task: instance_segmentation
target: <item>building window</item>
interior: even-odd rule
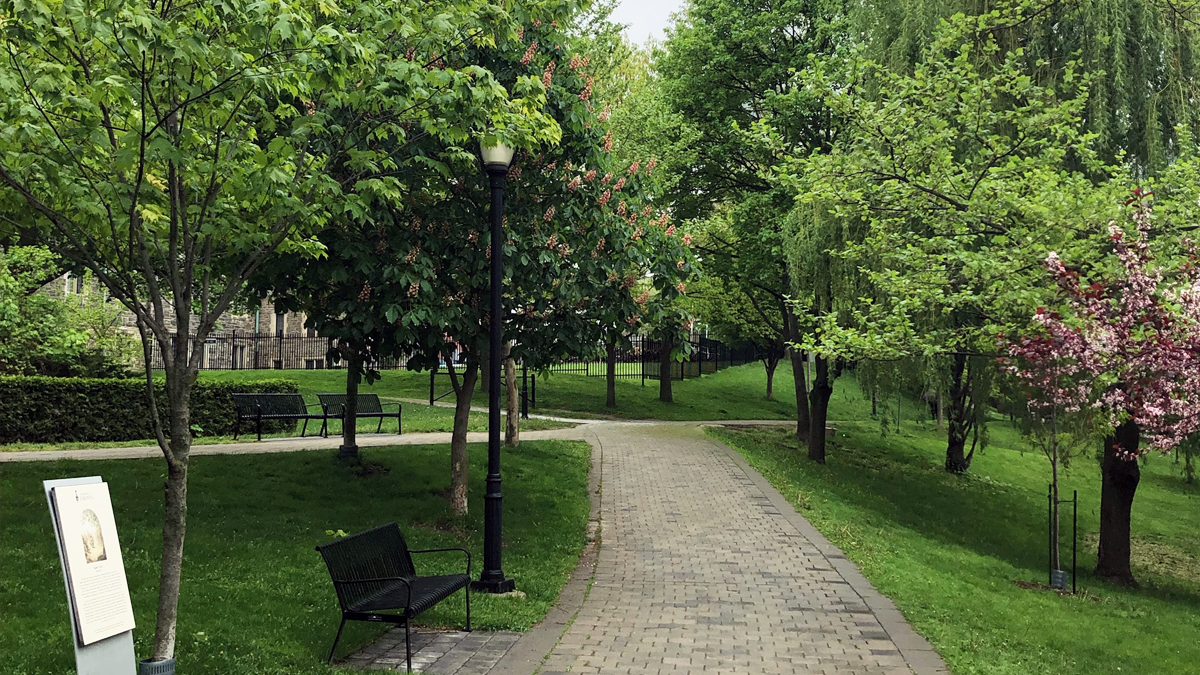
[[[310,338],[313,338],[317,336],[316,333],[315,329],[311,327],[307,327],[309,328],[306,328],[306,336]]]
[[[275,331],[276,337],[285,337],[286,319],[286,313],[282,312],[276,312],[275,317]]]

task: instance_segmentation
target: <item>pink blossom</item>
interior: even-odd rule
[[[639,162],[635,160],[630,166],[628,170],[629,175],[636,175],[640,167]]]
[[[685,293],[686,291],[686,286],[684,282],[680,282],[676,287],[676,290],[681,293]]]
[[[673,235],[676,229],[675,225],[672,224],[667,228],[664,235],[669,237]]]
[[[543,84],[547,89],[550,88],[552,81],[552,77],[556,67],[556,62],[552,60],[545,67],[542,79]]]
[[[538,42],[534,41],[528,48],[521,60],[522,65],[527,65],[531,62],[534,55],[538,47]]]
[[[594,169],[589,171],[585,174],[584,179],[585,181],[590,183],[590,182],[594,181],[597,175],[597,173]]]
[[[1131,213],[1136,232],[1130,234],[1114,223],[1108,228],[1120,265],[1119,275],[1089,284],[1064,264],[1057,253],[1048,254],[1045,265],[1067,298],[1067,317],[1040,307],[1032,318],[1041,333],[1022,337],[1009,346],[1004,368],[1031,390],[1030,406],[1078,411],[1090,407],[1102,411],[1114,427],[1129,418],[1145,433],[1151,447],[1166,451],[1200,430],[1200,359],[1200,269],[1191,264],[1168,280],[1164,266],[1156,265],[1149,249],[1150,208],[1140,201]],[[1119,454],[1126,459],[1135,459],[1149,448],[1124,448]],[[1195,260],[1195,250],[1185,243]]]
[[[546,222],[550,222],[554,217],[556,210],[554,206],[550,206],[546,211],[542,219]]]
[[[611,198],[612,194],[610,190],[606,190],[600,197],[597,202],[601,205],[606,205]]]
[[[683,237],[683,241],[686,246],[690,246],[691,245],[693,240],[691,235],[686,233]]]
[[[616,191],[621,191],[626,184],[626,178],[621,176],[617,181],[613,188],[615,192]]]

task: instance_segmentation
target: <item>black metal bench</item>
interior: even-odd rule
[[[296,422],[303,420],[302,437],[306,434],[308,420],[322,420],[321,436],[327,435],[327,414],[309,412],[309,408],[316,404],[311,405],[305,404],[302,395],[297,393],[231,393],[236,412],[235,431],[234,440],[240,435],[240,423],[245,420],[254,420],[258,441],[262,438],[262,422],[279,420]]]
[[[401,403],[395,403],[397,409],[395,413],[383,411],[383,406],[377,394],[365,394],[359,393],[357,397],[357,418],[379,418],[376,434],[382,431],[382,421],[387,418],[397,418],[397,434],[401,435],[401,419],[402,407]],[[327,417],[331,419],[344,419],[344,408],[348,400],[348,395],[339,393],[325,393],[318,394],[318,398]]]
[[[466,630],[470,632],[470,577],[471,553],[463,548],[410,550],[397,524],[393,522],[315,547],[327,565],[342,612],[342,618],[329,658],[331,665],[345,624],[349,620],[403,624],[405,628],[407,667],[411,673],[410,620],[460,589],[466,589]],[[459,551],[467,556],[466,574],[417,576],[410,554]],[[401,610],[399,614],[383,612]]]

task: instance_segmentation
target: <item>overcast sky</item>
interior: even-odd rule
[[[633,43],[641,44],[651,37],[661,41],[664,37],[663,30],[670,24],[670,15],[680,10],[684,4],[684,0],[621,0],[612,17],[613,21],[628,25],[627,35]]]

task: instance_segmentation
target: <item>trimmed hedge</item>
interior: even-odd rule
[[[0,444],[18,442],[95,442],[152,439],[154,435],[147,399],[144,378],[106,379],[0,376]],[[297,381],[282,379],[256,381],[251,385],[243,383],[200,381],[192,389],[190,422],[195,433],[207,436],[233,434],[235,415],[230,393],[250,391],[257,393],[294,393],[299,391]],[[157,401],[166,425],[166,397],[161,394],[161,383],[156,383],[160,392]]]

